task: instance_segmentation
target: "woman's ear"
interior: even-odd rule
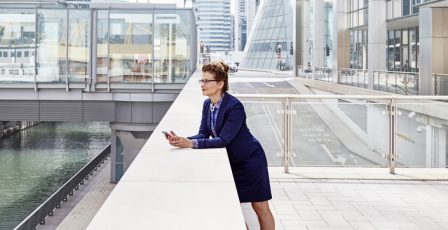
[[[219,88],[222,92],[224,88],[224,81],[219,81]]]

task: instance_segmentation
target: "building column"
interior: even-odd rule
[[[374,78],[373,71],[376,70],[386,70],[386,45],[387,35],[386,12],[386,2],[383,0],[370,0],[368,6],[368,85],[369,89],[373,89],[373,82]]]
[[[333,38],[332,51],[333,61],[333,82],[338,83],[338,68],[349,68],[350,52],[350,32],[348,22],[348,1],[344,0],[333,0],[333,30],[335,34]]]
[[[112,132],[111,137],[111,177],[110,181],[114,183],[118,182],[121,178],[124,173],[129,167],[135,158],[138,154],[145,143],[152,133],[155,128],[157,124],[139,124],[117,123],[111,123],[111,128]]]
[[[420,8],[419,19],[419,37],[420,41],[419,56],[419,94],[424,95],[429,95],[434,94],[434,84],[433,73],[448,73],[448,65],[446,64],[448,61],[448,33],[445,31],[448,31],[448,8]]]
[[[325,5],[324,4],[324,0],[314,0],[313,9],[314,13],[313,18],[314,24],[313,33],[314,31],[313,43],[312,41],[313,47],[313,59],[312,64],[311,62],[312,67],[324,67],[324,46],[325,48],[324,40],[325,20],[324,9]]]
[[[309,32],[310,28],[310,22],[311,22],[309,10],[310,10],[310,5],[309,0],[302,0],[304,1],[299,0],[297,3],[297,7],[301,7],[301,11],[296,11],[303,13],[299,16],[295,18],[297,18],[297,20],[301,19],[301,22],[296,24],[298,25],[296,26],[300,26],[300,30],[295,31],[300,31],[301,33],[301,43],[300,51],[298,47],[297,49],[297,53],[301,56],[301,61],[299,64],[306,68],[307,64],[312,62],[311,57],[312,41],[311,41]],[[301,2],[301,6],[300,6],[299,2]]]

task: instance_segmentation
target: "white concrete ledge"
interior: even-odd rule
[[[196,75],[191,78],[134,161],[90,224],[88,229],[194,229],[215,229],[232,230],[245,229],[244,219],[225,148],[217,149],[178,149],[169,145],[160,131],[165,130],[172,130],[182,136],[189,136],[197,133],[201,117],[203,97],[197,82],[198,76]]]

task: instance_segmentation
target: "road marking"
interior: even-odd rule
[[[352,159],[355,164],[358,164],[358,162],[353,155],[349,153],[349,155]]]
[[[340,164],[345,165],[346,160],[347,159],[341,156],[337,155],[336,156],[336,157],[333,156],[325,144],[320,144],[320,145],[331,159],[332,161],[336,163],[337,162],[342,163]]]
[[[269,87],[274,88],[275,86],[270,84],[266,82],[264,82],[262,83]]]
[[[281,149],[283,149],[282,145],[282,141],[280,140],[279,136],[281,136],[281,133],[279,129],[276,124],[271,112],[270,111],[264,103],[262,106],[262,107],[265,113],[269,123],[271,124],[269,125],[273,131],[273,133],[275,137],[276,141],[280,148]],[[256,89],[256,93],[259,94],[259,91],[257,90]]]

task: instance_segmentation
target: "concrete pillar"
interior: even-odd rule
[[[386,2],[383,0],[370,0],[368,6],[368,21],[369,25],[368,28],[368,85],[369,89],[373,89],[373,70],[386,70],[386,44],[387,36],[386,13]]]
[[[311,56],[312,42],[313,42],[310,37],[310,32],[309,34],[311,20],[310,15],[310,5],[309,0],[304,0],[302,3],[301,11],[302,13],[301,18],[302,22],[297,24],[300,25],[300,29],[302,40],[300,52],[302,62],[299,64],[306,67],[308,63],[312,63]]]
[[[312,67],[324,67],[324,46],[325,48],[324,39],[325,20],[324,9],[324,0],[314,0],[313,9],[314,13],[313,17],[314,25],[313,32],[314,30],[313,43],[313,59],[312,64],[311,62]]]
[[[344,0],[333,0],[333,30],[335,34],[333,38],[332,50],[333,62],[333,82],[338,83],[338,68],[349,68],[350,52],[350,32],[348,22],[348,1]]]
[[[112,134],[111,137],[111,182],[118,182],[124,173],[129,167],[135,158],[138,154],[145,143],[157,125],[158,124],[139,124],[117,123],[111,123]]]
[[[302,26],[303,4],[304,3],[300,0],[295,0],[293,16],[294,27],[293,35],[294,63],[294,67],[293,67],[295,75],[293,76],[298,76],[298,70],[297,66],[299,65],[303,65],[302,62],[302,52],[303,46],[301,30]]]
[[[429,95],[434,94],[434,84],[433,73],[448,73],[448,22],[448,8],[421,8],[419,15],[419,34],[420,44],[419,65],[420,69],[419,86],[419,94],[424,95]]]

